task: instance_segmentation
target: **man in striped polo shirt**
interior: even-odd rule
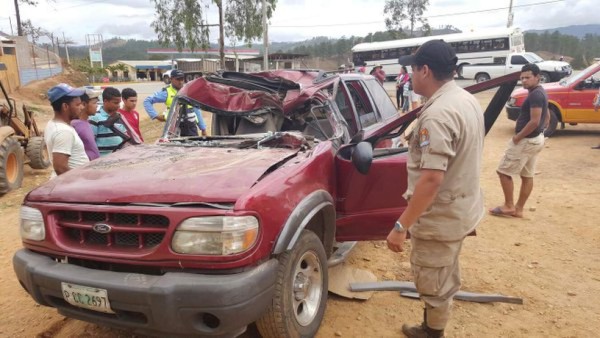
[[[132,138],[132,133],[128,130],[127,125],[118,112],[121,100],[121,94],[118,89],[111,87],[106,87],[102,93],[103,105],[95,115],[90,117],[89,121],[92,127],[101,157],[107,155],[120,149],[128,143],[133,144],[140,144]]]

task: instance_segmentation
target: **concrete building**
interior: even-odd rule
[[[161,60],[119,60],[112,63],[106,67],[108,77],[114,81],[135,81],[139,80],[156,81],[161,81],[163,72],[172,69],[172,62],[168,60],[165,61]]]

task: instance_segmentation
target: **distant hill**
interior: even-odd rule
[[[546,32],[553,33],[555,30],[564,35],[570,35],[575,36],[579,38],[583,38],[587,34],[600,35],[600,24],[589,24],[587,25],[574,25],[563,27],[554,28],[542,30],[528,30],[525,32],[532,33],[536,33],[540,34]]]

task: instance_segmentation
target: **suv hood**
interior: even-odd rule
[[[561,67],[570,66],[570,64],[566,62],[562,61],[545,60],[539,63],[542,64],[555,67]]]
[[[51,180],[46,184],[32,191],[26,199],[30,201],[85,203],[165,203],[188,202],[235,202],[239,196],[252,187],[270,168],[295,156],[299,149],[259,149],[201,148],[178,147],[155,145],[141,145],[129,147],[107,157],[98,159],[81,168],[77,168]]]

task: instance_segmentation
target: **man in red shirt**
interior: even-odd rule
[[[384,80],[385,82],[386,75],[382,68],[383,67],[379,64],[376,64],[374,68],[373,75],[383,86]]]
[[[131,131],[135,132],[140,140],[143,142],[143,138],[139,126],[139,114],[136,110],[137,100],[137,94],[135,90],[130,88],[126,88],[121,92],[123,103],[124,103],[123,108],[118,110],[121,116],[124,118],[131,128]]]

